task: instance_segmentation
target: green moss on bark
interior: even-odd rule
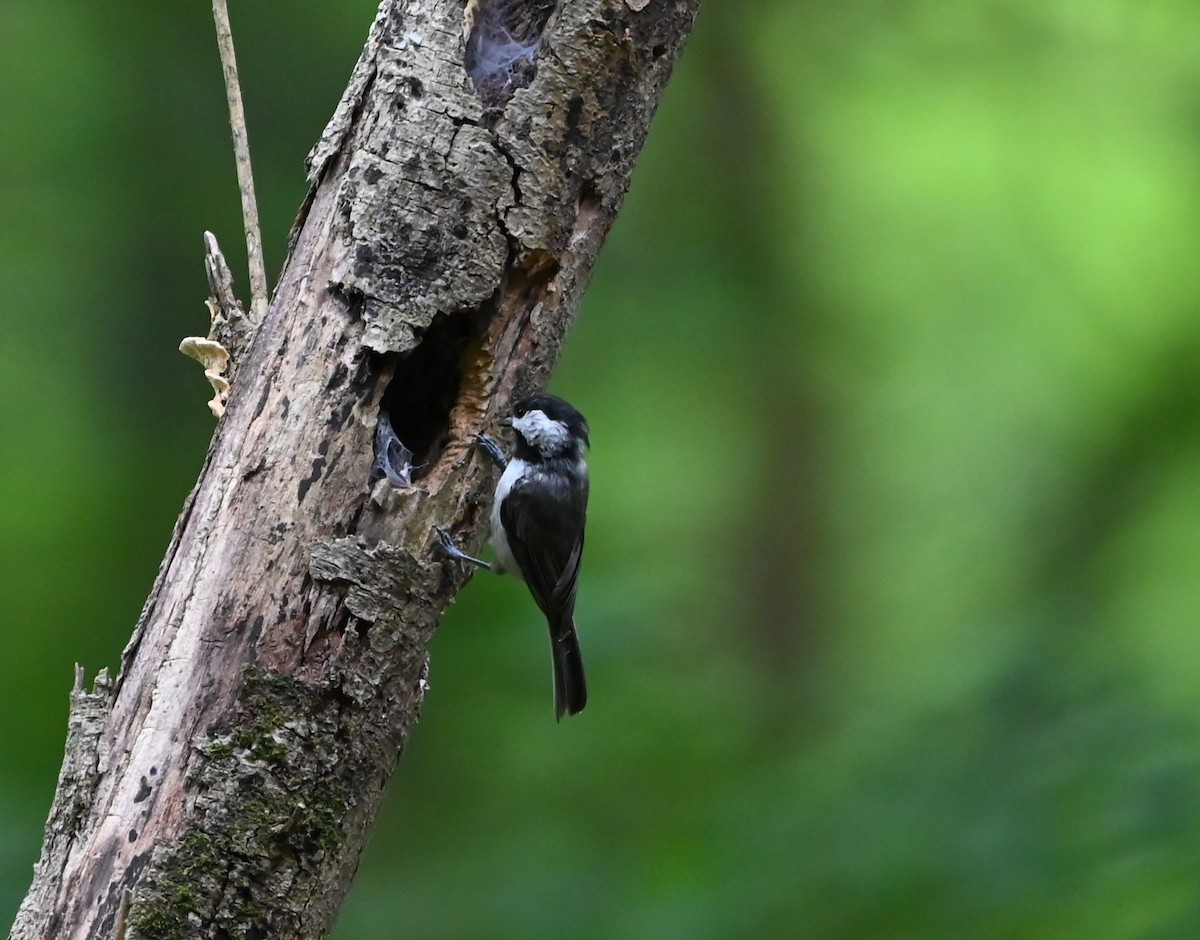
[[[334,688],[318,689],[257,667],[246,668],[236,724],[213,733],[197,747],[197,823],[170,846],[155,851],[149,874],[130,907],[128,936],[166,940],[202,936],[286,936],[300,931],[305,913],[306,884],[343,855],[347,840],[345,820],[348,808],[359,801],[370,776],[365,755],[371,744],[363,710],[355,707]],[[362,760],[355,760],[344,742],[357,731],[363,734]]]

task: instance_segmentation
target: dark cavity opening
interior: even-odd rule
[[[451,410],[459,395],[462,363],[466,346],[479,329],[480,311],[462,311],[437,318],[423,333],[417,346],[397,362],[393,376],[383,396],[376,436],[376,461],[372,477],[373,481],[386,476],[394,486],[410,485],[426,475],[447,443]]]
[[[477,0],[467,8],[468,34],[464,58],[464,66],[480,98],[489,109],[501,109],[517,90],[531,84],[536,74],[536,61],[541,47],[543,35],[557,4],[554,0]]]

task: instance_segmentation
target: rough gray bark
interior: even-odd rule
[[[700,0],[534,0],[471,0],[471,24],[531,15],[512,36],[545,30],[535,61],[523,52],[507,72],[473,83],[463,70],[468,38],[462,0],[385,0],[337,113],[310,157],[311,193],[294,229],[292,250],[267,318],[236,366],[230,397],[197,485],[187,500],[115,683],[101,676],[90,693],[76,683],[66,755],[40,861],[11,937],[320,937],[332,924],[390,775],[416,719],[426,687],[427,641],[465,575],[433,550],[432,526],[445,525],[468,548],[480,543],[495,473],[470,445],[474,432],[492,428],[513,397],[544,385],[625,188],[661,94]],[[382,407],[416,457],[413,487],[372,486],[373,435]]]

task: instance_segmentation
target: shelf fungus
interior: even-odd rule
[[[228,352],[222,344],[214,340],[202,337],[186,337],[179,345],[180,352],[201,363],[204,368],[204,375],[211,385],[215,393],[207,405],[216,417],[221,417],[224,413],[230,385],[226,375],[230,357]]]

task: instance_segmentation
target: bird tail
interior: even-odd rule
[[[572,617],[568,616],[551,634],[555,696],[556,719],[560,721],[564,714],[573,715],[583,710],[586,704],[587,692],[583,662],[577,634]]]

